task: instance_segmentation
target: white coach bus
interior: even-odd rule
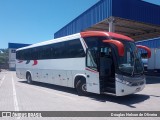
[[[17,49],[16,54],[16,73],[17,77],[23,79],[27,79],[28,84],[35,81],[69,87],[76,88],[77,92],[81,95],[86,95],[88,92],[100,94],[110,94],[118,96],[122,96],[135,93],[141,91],[145,86],[145,79],[143,71],[143,64],[137,50],[134,40],[126,36],[114,33],[109,32],[97,31],[87,31],[47,41],[35,44],[25,47]],[[148,51],[148,57],[150,57],[150,49],[146,47],[142,46],[137,46]]]

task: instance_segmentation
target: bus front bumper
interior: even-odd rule
[[[131,94],[136,93],[144,89],[146,82],[144,78],[143,80],[135,82],[132,82],[129,86],[129,83],[127,82],[121,82],[118,80],[116,80],[116,96],[123,96]]]

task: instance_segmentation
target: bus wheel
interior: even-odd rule
[[[30,73],[28,73],[26,79],[27,77],[27,82],[28,84],[32,84],[33,83],[32,78]]]
[[[78,93],[80,96],[84,96],[87,95],[86,86],[86,82],[81,80],[79,80],[76,85],[76,89]]]

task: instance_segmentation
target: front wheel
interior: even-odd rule
[[[30,73],[28,74],[27,75],[27,82],[28,84],[32,84],[33,83],[32,78]]]
[[[88,94],[86,86],[86,82],[81,80],[79,80],[76,85],[76,89],[79,95],[80,95],[84,96]]]

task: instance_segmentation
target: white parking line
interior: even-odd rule
[[[5,77],[4,75],[0,82],[0,88],[2,84],[5,78]]]
[[[18,103],[17,98],[16,92],[15,85],[13,77],[13,74],[12,76],[12,82],[13,94],[14,105],[15,111],[19,111]]]

